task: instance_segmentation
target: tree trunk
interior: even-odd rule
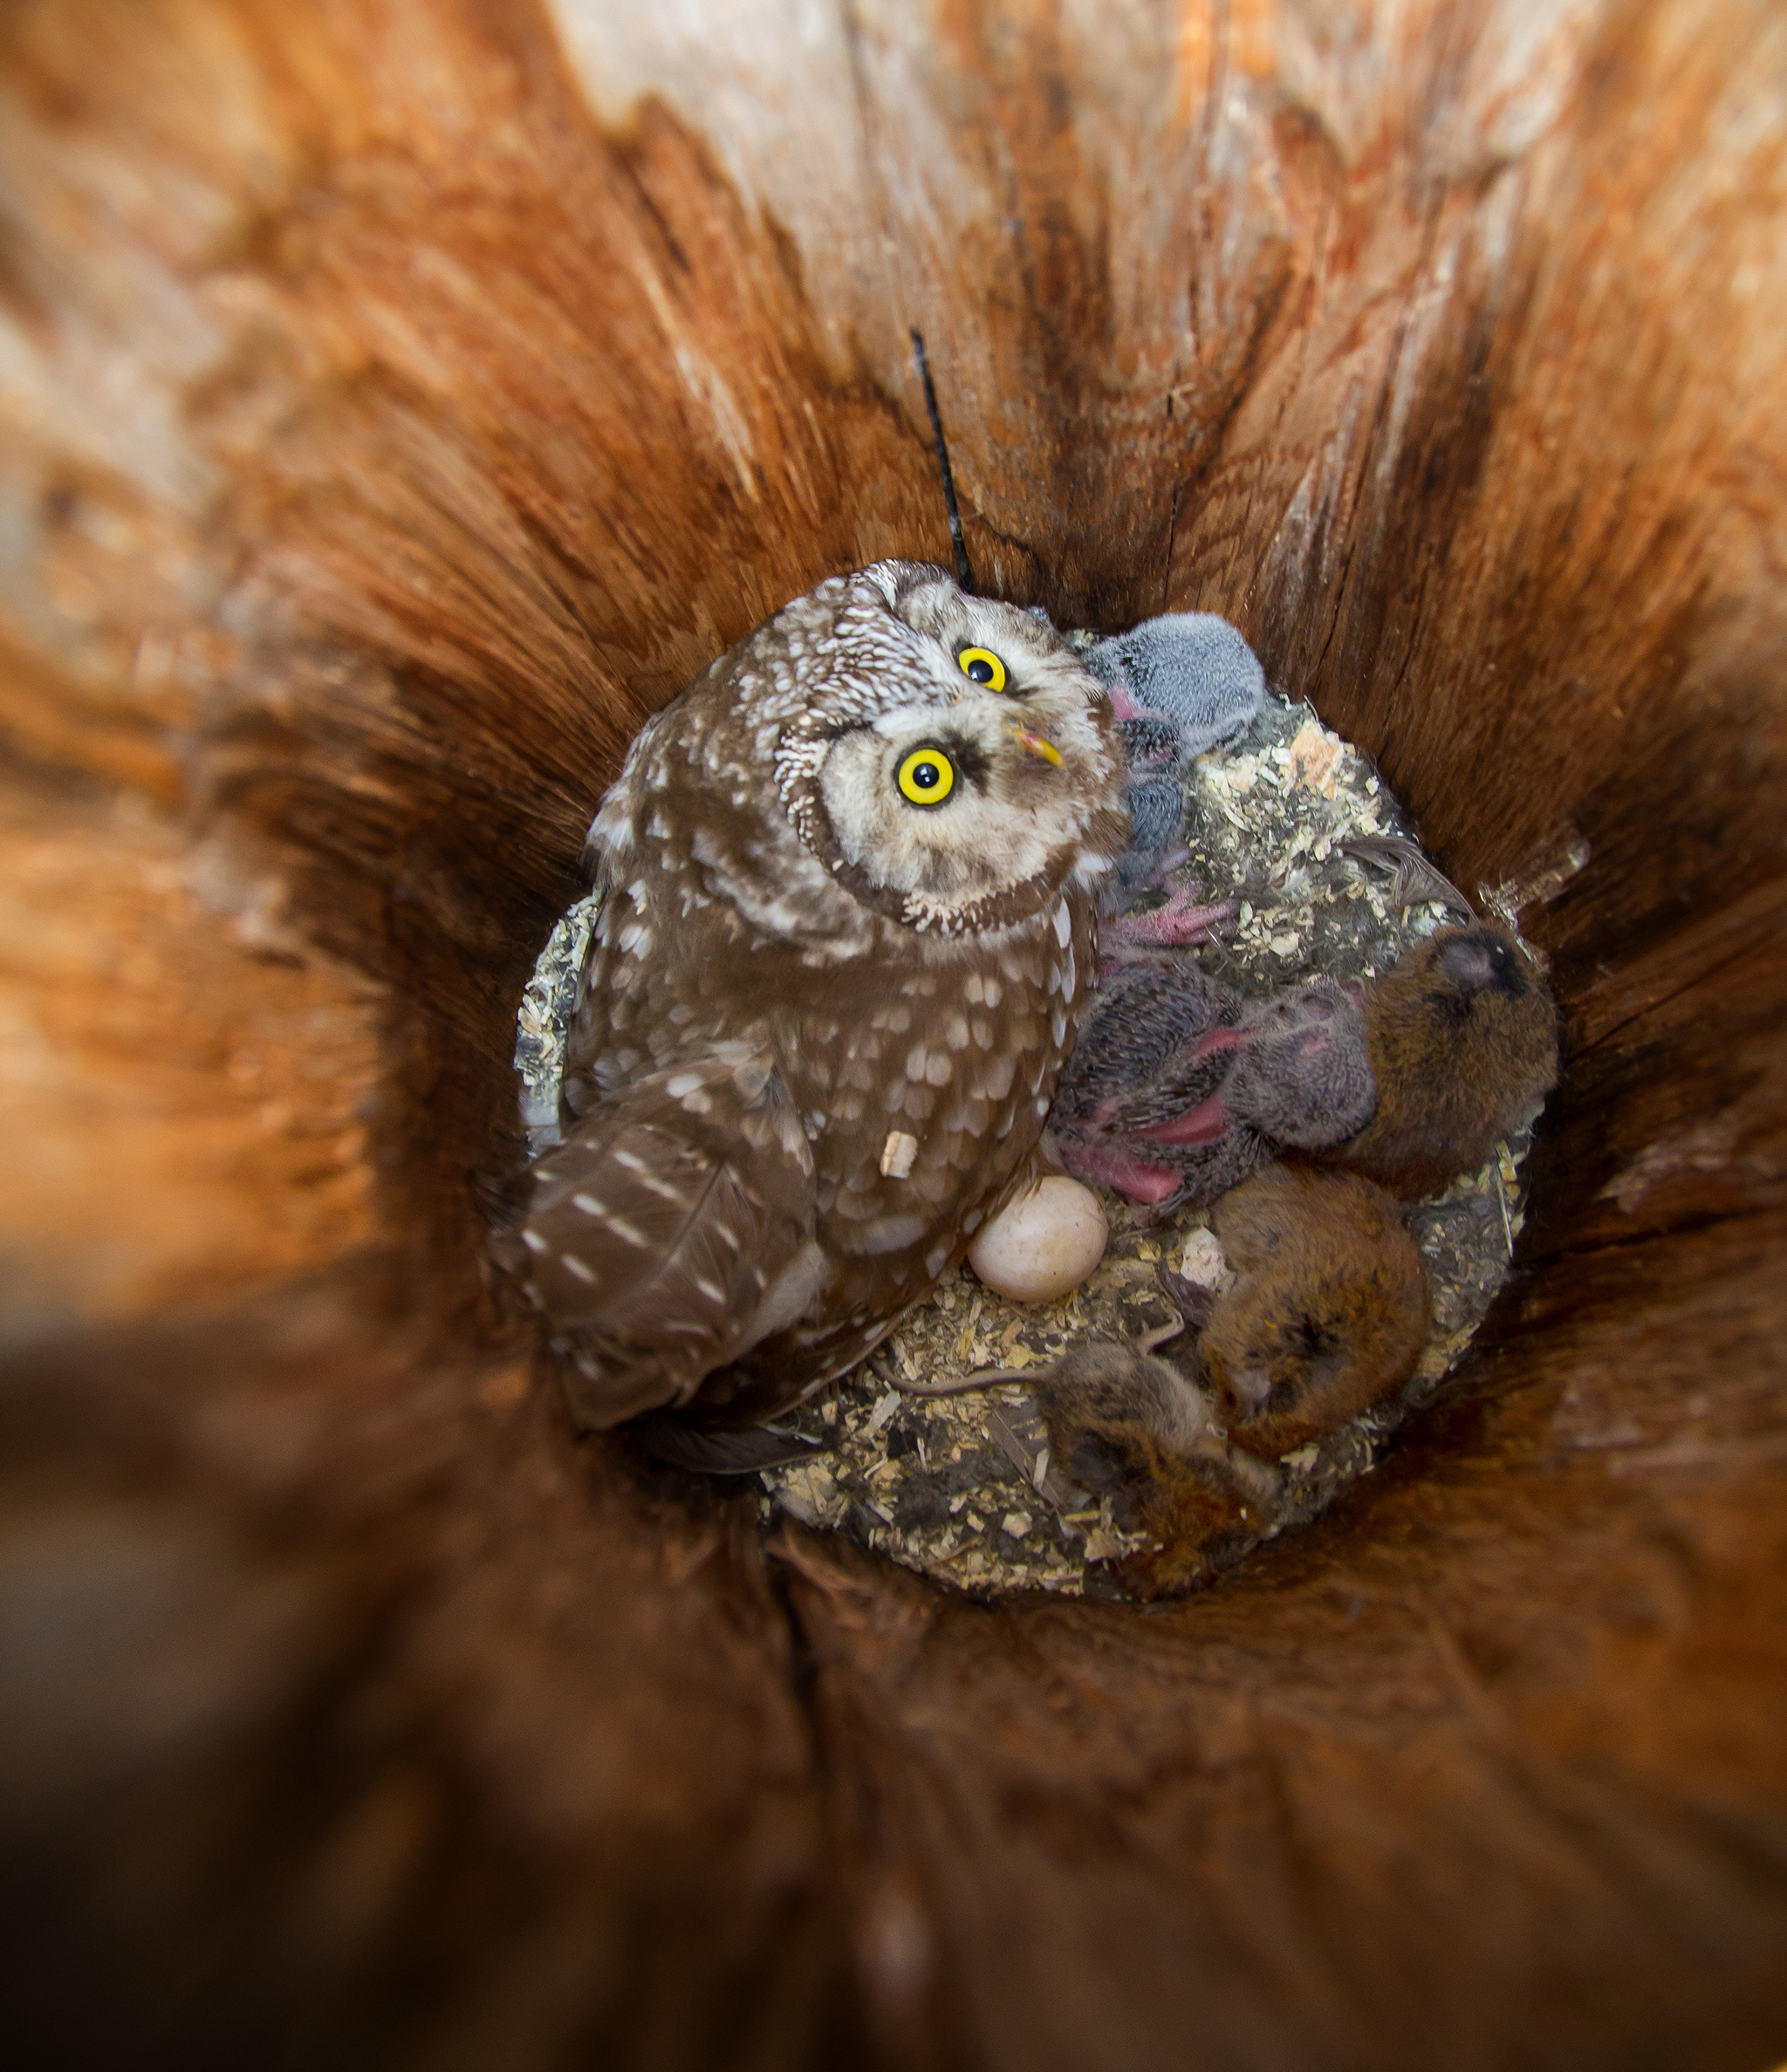
[[[1756,2072],[1787,2051],[1787,24],[1767,0],[1155,0],[1044,1],[21,0],[0,24],[0,723],[7,734],[0,1265],[7,1292],[0,1806],[11,2062],[152,2066],[1138,2068]],[[886,555],[951,557],[911,330],[925,338],[978,583],[1076,625],[1200,607],[1236,619],[1277,683],[1374,754],[1452,879],[1556,894],[1525,911],[1567,1013],[1567,1075],[1544,1119],[1515,1274],[1451,1392],[1325,1521],[1180,1605],[970,1602],[798,1528],[761,1543],[752,1500],[572,1439],[548,1365],[479,1264],[486,1204],[515,1163],[512,1011],[626,739],[723,646],[820,577]]]

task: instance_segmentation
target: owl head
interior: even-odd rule
[[[774,756],[778,795],[801,841],[850,894],[913,926],[954,931],[996,926],[1035,912],[1077,872],[1083,882],[1103,873],[1127,843],[1123,759],[1107,695],[1048,622],[1010,605],[967,595],[938,567],[889,560],[840,580],[831,654],[820,694],[780,731]]]
[[[592,831],[595,846],[618,863],[642,821],[656,826],[650,793],[668,790],[697,827],[691,858],[713,887],[762,926],[786,911],[791,933],[839,925],[839,899],[919,930],[958,933],[1022,922],[1070,886],[1091,886],[1126,848],[1125,763],[1107,694],[1047,620],[1005,603],[968,596],[938,567],[890,560],[822,584],[755,630],[655,718]]]

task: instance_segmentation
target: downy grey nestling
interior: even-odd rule
[[[1320,981],[1250,1005],[1191,966],[1156,962],[1130,966],[1106,980],[1058,1089],[1044,1147],[1078,1178],[1116,1189],[1161,1209],[1210,1203],[1285,1147],[1313,1148],[1352,1136],[1370,1118],[1375,1096],[1366,1054],[1364,1015],[1354,994]]]

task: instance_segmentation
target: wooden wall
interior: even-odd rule
[[[1133,2067],[1759,2071],[1787,2053],[1787,17],[1764,0],[20,0],[0,18],[1,906],[0,1878],[13,2062],[178,2065]],[[578,1445],[478,1264],[483,1200],[514,1155],[506,1063],[515,995],[572,877],[580,832],[636,721],[767,611],[827,572],[887,553],[948,557],[909,329],[925,333],[981,581],[1089,624],[1195,605],[1235,617],[1279,682],[1372,749],[1461,883],[1529,883],[1573,846],[1591,860],[1527,926],[1554,962],[1571,1057],[1541,1145],[1518,1273],[1455,1396],[1330,1520],[1183,1606],[971,1605],[810,1535],[759,1546],[751,1506]]]

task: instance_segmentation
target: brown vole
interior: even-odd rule
[[[1394,1203],[1380,1189],[1355,1176],[1279,1166],[1260,1173],[1217,1204],[1211,1220],[1236,1283],[1216,1300],[1198,1345],[1202,1371],[1218,1417],[1233,1442],[1269,1460],[1331,1432],[1399,1390],[1413,1371],[1429,1331],[1429,1293],[1420,1255]]]
[[[1184,1374],[1149,1349],[1181,1328],[1175,1324],[1129,1344],[1105,1337],[1082,1344],[1042,1370],[989,1373],[930,1386],[895,1381],[903,1392],[933,1398],[967,1393],[1003,1383],[1019,1382],[1034,1392],[1056,1465],[1079,1488],[1112,1498],[1118,1523],[1154,1542],[1126,1555],[1119,1565],[1126,1586],[1145,1599],[1170,1595],[1200,1580],[1269,1525],[1282,1477],[1277,1469],[1226,1440],[1215,1424],[1208,1398]]]
[[[1034,1390],[1058,1467],[1081,1488],[1113,1497],[1121,1522],[1154,1542],[1120,1564],[1126,1583],[1143,1597],[1167,1595],[1202,1580],[1269,1524],[1283,1477],[1275,1462],[1287,1451],[1325,1436],[1394,1393],[1409,1379],[1428,1334],[1429,1306],[1426,1272],[1396,1205],[1382,1190],[1353,1175],[1277,1166],[1259,1173],[1222,1200],[1211,1219],[1236,1280],[1220,1296],[1162,1271],[1161,1281],[1183,1321],[1126,1344],[1102,1338],[1078,1346],[1038,1372],[993,1372],[929,1386],[895,1381],[904,1393],[943,1398],[1017,1381]],[[1188,1324],[1197,1335],[1188,1347],[1202,1386],[1153,1349]]]
[[[1373,1118],[1355,1137],[1313,1154],[1317,1162],[1364,1175],[1404,1200],[1416,1200],[1480,1167],[1497,1141],[1528,1123],[1557,1079],[1559,1062],[1558,1015],[1548,985],[1527,953],[1504,930],[1485,924],[1442,931],[1406,954],[1365,995],[1366,1042],[1378,1098]]]

